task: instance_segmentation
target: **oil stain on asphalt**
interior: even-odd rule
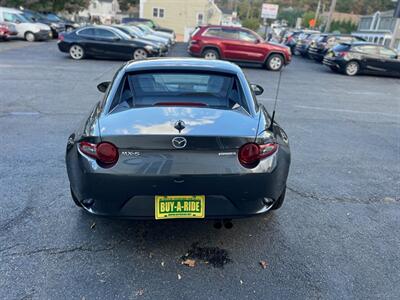
[[[184,260],[189,259],[193,259],[202,261],[211,265],[217,268],[222,268],[226,264],[233,261],[229,257],[228,251],[224,249],[217,247],[200,247],[198,242],[192,244],[190,249],[187,252],[182,258]]]

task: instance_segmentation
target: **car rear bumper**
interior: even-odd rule
[[[51,38],[52,38],[52,34],[51,30],[41,30],[38,32],[34,33],[35,39],[38,40],[47,40]]]
[[[89,212],[96,215],[125,218],[142,219],[155,219],[155,196],[205,195],[205,219],[230,218],[237,218],[255,215],[266,212],[270,207],[266,204],[279,198],[285,188],[289,167],[290,159],[285,151],[277,153],[260,163],[265,172],[258,172],[250,171],[233,174],[201,174],[179,175],[145,175],[153,171],[149,169],[139,174],[122,174],[115,171],[100,170],[94,161],[83,156],[75,148],[67,152],[67,167],[72,191],[80,203],[91,203],[83,207]],[[125,160],[124,165],[129,162]],[[172,166],[164,166],[168,168]]]
[[[343,67],[345,63],[342,59],[338,59],[333,57],[327,57],[325,56],[322,62],[323,62],[323,64],[330,67],[334,67],[339,69]]]
[[[63,52],[67,53],[69,52],[70,44],[63,41],[58,41],[57,45],[60,51]]]
[[[320,52],[322,51],[316,48],[310,48],[309,47],[308,52],[309,57],[318,61],[323,61],[325,54],[326,53]]]

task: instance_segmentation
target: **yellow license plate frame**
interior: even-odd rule
[[[155,220],[166,219],[174,219],[185,218],[190,219],[195,218],[200,219],[205,218],[205,195],[187,195],[171,196],[155,195]]]

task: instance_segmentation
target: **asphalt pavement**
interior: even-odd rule
[[[369,76],[350,77],[333,73],[322,65],[297,57],[283,72],[278,100],[276,120],[285,128],[291,142],[292,162],[285,203],[280,210],[254,218],[234,220],[232,229],[214,229],[212,221],[137,221],[105,219],[88,215],[76,207],[71,200],[64,159],[67,138],[89,110],[103,96],[95,89],[98,83],[110,79],[123,62],[106,60],[74,61],[57,49],[55,42],[34,43],[17,42],[15,46],[0,42],[0,299],[299,299],[400,299],[400,79]],[[259,99],[271,110],[277,86],[278,74],[255,67],[243,67],[248,79],[263,86],[266,90]],[[205,254],[196,256],[194,268],[182,264],[182,257],[195,251]],[[186,56],[185,45],[176,45],[171,56]],[[220,258],[223,263],[214,265],[210,261]]]

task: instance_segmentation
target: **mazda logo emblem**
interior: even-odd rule
[[[176,137],[172,139],[172,143],[173,147],[178,148],[176,149],[181,149],[185,147],[186,147],[187,143],[187,142],[186,138],[182,137]]]

